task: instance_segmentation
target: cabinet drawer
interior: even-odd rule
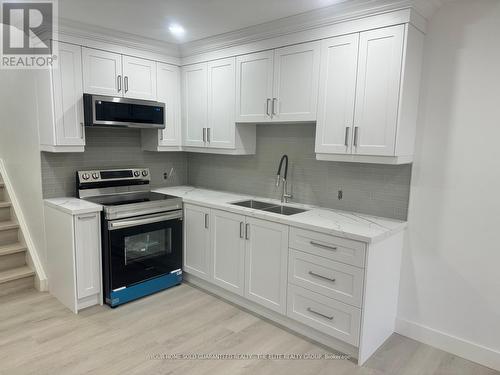
[[[288,285],[288,293],[287,316],[324,333],[332,336],[357,347],[359,344],[359,338],[361,314],[361,309],[351,306],[308,290],[291,284]]]
[[[365,261],[365,244],[361,242],[346,239],[326,234],[292,227],[290,231],[290,246],[291,248],[327,258],[333,260],[359,267],[364,267]]]
[[[289,256],[289,266],[288,281],[294,284],[329,297],[360,308],[362,303],[363,279],[363,269],[355,267],[296,250],[290,249]]]

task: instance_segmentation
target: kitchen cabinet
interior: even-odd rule
[[[166,128],[158,130],[143,129],[141,136],[142,146],[143,150],[156,151],[180,151],[182,143],[181,108],[180,68],[171,64],[157,63],[157,100],[165,104]]]
[[[150,100],[156,100],[156,62],[150,60],[127,56],[111,52],[99,50],[83,47],[83,70],[84,92],[99,95],[116,96],[139,99]]]
[[[210,209],[206,207],[184,204],[184,243],[183,266],[184,271],[188,272],[205,280],[211,280],[210,261]]]
[[[123,91],[124,97],[133,98],[138,98],[146,100],[157,100],[157,63],[154,61],[123,55]]]
[[[208,115],[206,141],[206,146],[213,148],[235,148],[235,120],[234,116],[235,100],[235,58],[228,59],[216,60],[208,63],[207,71],[208,75]]]
[[[213,283],[221,287],[239,295],[244,295],[245,251],[246,240],[245,239],[245,216],[212,209],[211,212],[211,246]]]
[[[324,40],[321,45],[322,54],[317,126],[315,151],[319,160],[372,162],[379,163],[398,164],[411,162],[414,148],[414,138],[416,126],[419,86],[422,60],[423,34],[412,26],[407,24],[381,28]]]
[[[237,57],[236,114],[236,122],[274,122],[297,121],[315,121],[317,104],[318,92],[320,57],[320,42],[310,42]]]
[[[184,145],[188,146],[199,147],[205,146],[207,131],[207,107],[208,103],[207,76],[207,63],[202,63],[183,67],[182,72],[183,94],[183,117],[182,121],[184,130]]]
[[[245,297],[272,310],[284,314],[286,310],[287,261],[288,253],[288,226],[281,224],[248,217],[247,216],[245,237],[247,240],[247,245],[245,265]]]
[[[241,56],[238,56],[236,60],[236,122],[248,122],[253,123],[270,121],[271,100],[273,93],[273,51],[265,51]]]
[[[100,205],[85,212],[72,212],[53,204],[49,204],[46,200],[44,209],[45,223],[47,238],[47,261],[50,293],[60,300],[62,304],[76,313],[87,307],[103,303],[102,291],[101,240]]]
[[[42,151],[57,152],[84,152],[85,140],[83,110],[82,55],[82,47],[59,42],[59,59],[57,67],[53,68],[48,72],[38,72],[37,83],[37,104],[40,138],[40,147]]]

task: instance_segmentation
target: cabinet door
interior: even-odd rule
[[[160,137],[159,144],[162,146],[179,146],[181,145],[180,100],[180,68],[169,64],[158,63],[157,68],[157,101],[165,103],[166,110],[166,125],[165,129],[159,130]]]
[[[54,102],[54,116],[56,145],[75,146],[85,146],[83,110],[83,94],[82,71],[82,47],[64,43],[59,43],[59,58],[58,67],[52,70],[53,98]]]
[[[74,217],[75,223],[75,252],[76,274],[77,293],[78,299],[84,298],[101,292],[101,246],[100,223],[100,214],[96,213],[79,215]]]
[[[212,268],[213,282],[223,288],[240,295],[244,295],[244,278],[245,256],[245,239],[244,235],[245,227],[245,216],[212,209],[211,220],[211,237],[212,259]]]
[[[123,58],[123,92],[125,97],[148,100],[156,100],[157,96],[157,79],[156,62],[149,60],[132,57],[124,55]]]
[[[354,153],[365,155],[374,155],[389,156],[394,155],[399,101],[399,94],[403,53],[404,25],[389,27],[360,33],[359,56],[354,124],[355,128]]]
[[[272,110],[272,115],[273,121],[316,121],[319,77],[320,61],[320,41],[316,42],[307,43],[276,49],[274,57],[274,84]]]
[[[246,245],[245,278],[245,297],[270,309],[283,314],[286,312],[287,259],[288,251],[288,226],[267,221],[246,217],[246,236],[248,239]]]
[[[183,269],[187,272],[206,280],[211,279],[210,266],[210,209],[203,207],[191,205],[184,205],[184,244]]]
[[[319,94],[318,113],[316,129],[316,145],[315,152],[320,153],[327,153],[350,154],[352,141],[357,67],[359,34],[352,34],[323,40],[321,44],[321,60]]]
[[[122,56],[119,54],[87,48],[83,47],[83,72],[84,92],[91,94],[117,96],[122,96],[123,88],[122,65]]]
[[[240,56],[236,58],[236,122],[266,122],[271,120],[271,114],[270,116],[273,81],[273,50]]]
[[[184,67],[182,72],[183,90],[183,128],[185,133],[184,144],[187,146],[202,147],[205,145],[205,134],[207,126],[207,63],[202,63]]]
[[[234,114],[235,104],[235,58],[229,58],[213,61],[208,63],[208,125],[207,142],[209,147],[218,148],[235,148],[235,118]]]

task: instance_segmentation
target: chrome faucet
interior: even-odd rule
[[[289,194],[287,190],[287,184],[288,162],[288,157],[287,155],[283,155],[280,161],[278,170],[277,175],[276,184],[277,188],[280,184],[281,181],[282,183],[282,188],[281,203],[287,203],[290,198],[292,198],[292,194]],[[285,166],[284,173],[282,176],[281,173],[282,167],[285,160]]]

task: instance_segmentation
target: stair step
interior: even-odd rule
[[[27,266],[23,266],[16,268],[7,270],[0,272],[0,284],[9,282],[15,280],[21,279],[32,276],[36,273]]]
[[[14,243],[12,244],[11,244],[0,246],[0,257],[5,255],[16,254],[14,253],[24,252],[28,249],[27,248],[26,246],[20,243]]]
[[[19,224],[15,222],[11,221],[0,221],[0,231],[4,231],[8,230],[15,229],[19,228]]]

